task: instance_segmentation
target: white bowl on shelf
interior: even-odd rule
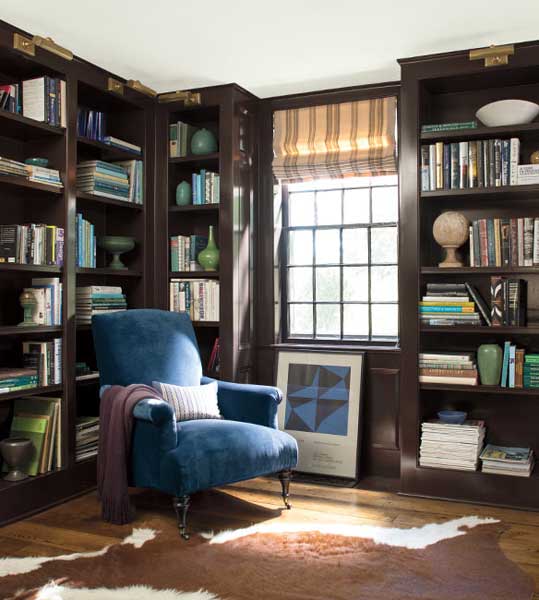
[[[511,99],[492,102],[481,107],[476,113],[477,119],[487,127],[492,127],[518,125],[531,123],[536,118],[539,113],[539,105],[533,102],[523,100]]]

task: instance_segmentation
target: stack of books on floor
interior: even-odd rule
[[[188,312],[192,321],[219,321],[219,282],[212,280],[192,280],[172,279],[170,283],[170,310],[177,312]]]
[[[22,101],[21,86],[18,82],[14,84],[4,85],[0,85],[0,109],[13,113],[20,114],[22,113]]]
[[[218,174],[201,169],[200,173],[192,173],[192,187],[193,205],[218,204],[220,199],[220,178]]]
[[[32,293],[36,299],[37,305],[34,311],[33,320],[36,325],[56,326],[62,324],[63,286],[59,278],[32,278],[32,288],[25,288],[24,290]]]
[[[419,309],[421,324],[429,326],[445,326],[472,325],[477,326],[482,324],[481,316],[487,325],[491,325],[490,311],[476,288],[467,283],[427,283],[426,292],[419,304]]]
[[[14,400],[13,417],[10,430],[10,437],[21,437],[31,439],[35,448],[35,452],[29,463],[23,466],[23,470],[30,476],[46,473],[62,467],[62,459],[61,452],[62,440],[61,436],[62,424],[61,398],[53,398],[34,396]],[[4,465],[4,471],[8,469]]]
[[[77,325],[86,325],[91,324],[92,316],[97,315],[127,310],[127,304],[126,297],[120,286],[106,286],[94,285],[90,286],[77,287],[76,294],[76,317]]]
[[[534,467],[535,462],[533,450],[529,448],[509,447],[499,446],[488,444],[485,448],[480,457],[482,462],[482,472],[489,473],[525,477],[530,477]]]
[[[477,471],[479,456],[483,447],[486,429],[484,422],[475,420],[466,421],[462,424],[450,424],[437,420],[422,423],[419,466],[470,471]]]
[[[111,136],[105,136],[102,142],[115,148],[126,151],[141,155],[142,153],[142,148],[139,146],[123,140],[119,138]]]
[[[4,157],[0,157],[0,175],[13,175],[26,178],[28,177],[28,172],[26,164],[18,161],[9,159]]]
[[[54,225],[36,224],[26,225],[0,225],[0,263],[11,263],[41,265],[62,266],[64,254],[64,229]]]
[[[470,228],[470,267],[483,267],[520,266],[529,267],[539,264],[539,218],[531,217],[522,217],[518,218],[488,218],[472,221]]]
[[[98,141],[103,141],[105,137],[106,116],[104,112],[82,108],[78,108],[77,127],[77,135],[81,137],[85,137],[91,140]]]
[[[55,186],[59,188],[63,187],[59,171],[55,169],[34,165],[26,165],[28,179],[31,181],[45,184]]]
[[[531,353],[529,354],[525,354],[524,358],[523,371],[523,387],[528,388],[539,388],[539,354],[535,353]]]
[[[0,369],[0,394],[8,393],[31,388],[37,387],[39,381],[38,368],[15,368],[5,367]]]
[[[99,429],[99,417],[77,417],[76,424],[76,461],[81,461],[94,456],[98,455]]]
[[[508,279],[494,275],[491,279],[491,322],[493,326],[525,326],[527,319],[527,281],[523,279]]]
[[[77,165],[77,191],[88,193],[103,197],[120,200],[129,200],[129,183],[127,170],[122,166],[112,163],[99,160],[93,160],[91,161],[83,161]]]
[[[452,143],[436,142],[432,144],[421,146],[421,187],[422,191],[496,187],[514,185],[518,185],[520,142],[518,138],[498,139],[466,141]]]
[[[143,204],[144,191],[143,186],[143,161],[139,160],[130,160],[126,161],[117,161],[112,163],[125,169],[127,173],[129,186],[127,198],[115,198],[118,199],[126,200],[137,204]]]
[[[197,128],[179,121],[176,123],[169,125],[169,153],[171,158],[178,157],[185,157],[189,155],[192,136]]]
[[[96,268],[96,240],[94,224],[84,219],[81,213],[77,213],[76,218],[76,239],[77,241],[76,266],[82,268]]]
[[[474,386],[478,385],[478,372],[476,366],[474,353],[431,352],[433,353],[419,353],[419,383],[431,383],[455,385],[470,385]]]
[[[171,262],[170,271],[203,271],[201,265],[197,262],[197,258],[200,252],[205,249],[208,243],[208,238],[200,235],[183,236],[179,235],[170,237],[170,246]]]
[[[22,343],[23,357],[23,366],[37,371],[39,386],[58,385],[62,383],[62,338],[56,338],[49,341],[26,341]]]
[[[60,79],[45,76],[22,82],[22,108],[23,116],[29,118],[56,126],[66,127],[67,121],[66,98],[66,82]]]

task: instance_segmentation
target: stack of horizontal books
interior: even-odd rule
[[[140,146],[131,143],[116,137],[110,136],[105,136],[103,139],[103,143],[104,143],[118,149],[123,150],[137,154],[141,155],[142,151]]]
[[[84,325],[91,324],[92,316],[97,315],[127,310],[127,304],[126,297],[120,286],[103,286],[95,285],[89,286],[77,287],[76,296],[76,319],[78,325]]]
[[[21,390],[33,388],[38,386],[39,378],[37,368],[15,368],[5,367],[0,369],[0,394],[4,393],[8,393]]]
[[[422,423],[422,429],[419,462],[420,466],[427,467],[473,471],[477,470],[479,456],[483,447],[486,429],[483,421],[473,420],[466,421],[462,424],[452,424],[444,423],[438,420],[433,420]]]
[[[489,309],[480,295],[477,289],[467,283],[427,283],[426,293],[419,304],[420,319],[423,325],[434,326],[481,325],[483,320],[490,326]]]
[[[478,374],[476,366],[474,353],[463,353],[439,352],[435,353],[419,353],[419,383],[433,383],[455,385],[470,385],[474,386],[478,385]]]
[[[58,170],[35,165],[26,165],[28,179],[31,181],[45,184],[55,186],[59,188],[63,187],[59,172]]]
[[[120,165],[108,162],[98,160],[84,161],[77,165],[77,191],[88,193],[107,198],[121,200],[129,200],[129,183],[127,170]]]
[[[533,470],[535,462],[533,450],[529,448],[509,447],[499,446],[488,444],[485,448],[480,457],[482,462],[482,472],[489,473],[525,477],[529,477]]]
[[[76,427],[76,461],[81,461],[97,455],[98,451],[99,433],[99,417],[87,417],[83,416],[77,418]]]
[[[4,157],[0,157],[0,175],[13,175],[22,177],[27,178],[28,174],[27,165],[21,162],[9,159]]]
[[[531,353],[529,354],[525,354],[524,358],[523,373],[523,384],[525,388],[539,388],[539,354],[535,353]]]

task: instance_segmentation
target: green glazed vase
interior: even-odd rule
[[[203,155],[213,153],[217,151],[217,140],[212,132],[204,128],[202,128],[195,132],[191,140],[191,153],[195,155]]]
[[[482,385],[499,385],[502,366],[503,353],[501,347],[495,344],[483,344],[478,348],[477,357],[480,379]]]
[[[217,271],[219,264],[219,250],[215,242],[214,233],[214,226],[209,226],[209,232],[208,243],[205,249],[200,252],[198,256],[198,261],[205,271]]]
[[[183,181],[177,185],[176,190],[176,205],[180,206],[184,206],[192,204],[192,191],[191,184],[185,181]]]

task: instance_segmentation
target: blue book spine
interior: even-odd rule
[[[496,266],[496,257],[495,238],[494,223],[494,219],[488,217],[487,222],[487,231],[488,253],[488,266]]]
[[[438,312],[443,313],[447,312],[450,313],[456,312],[454,313],[460,313],[464,312],[467,313],[472,314],[472,312],[467,310],[468,311],[463,311],[463,307],[459,306],[420,306],[420,313]]]
[[[503,363],[502,368],[501,381],[500,383],[501,387],[507,387],[508,379],[509,360],[510,346],[511,345],[509,341],[505,341],[504,345]]]
[[[195,204],[196,204],[196,175],[194,172],[192,175],[192,203]]]
[[[509,383],[508,388],[515,388],[515,367],[516,345],[510,345],[509,352]]]

